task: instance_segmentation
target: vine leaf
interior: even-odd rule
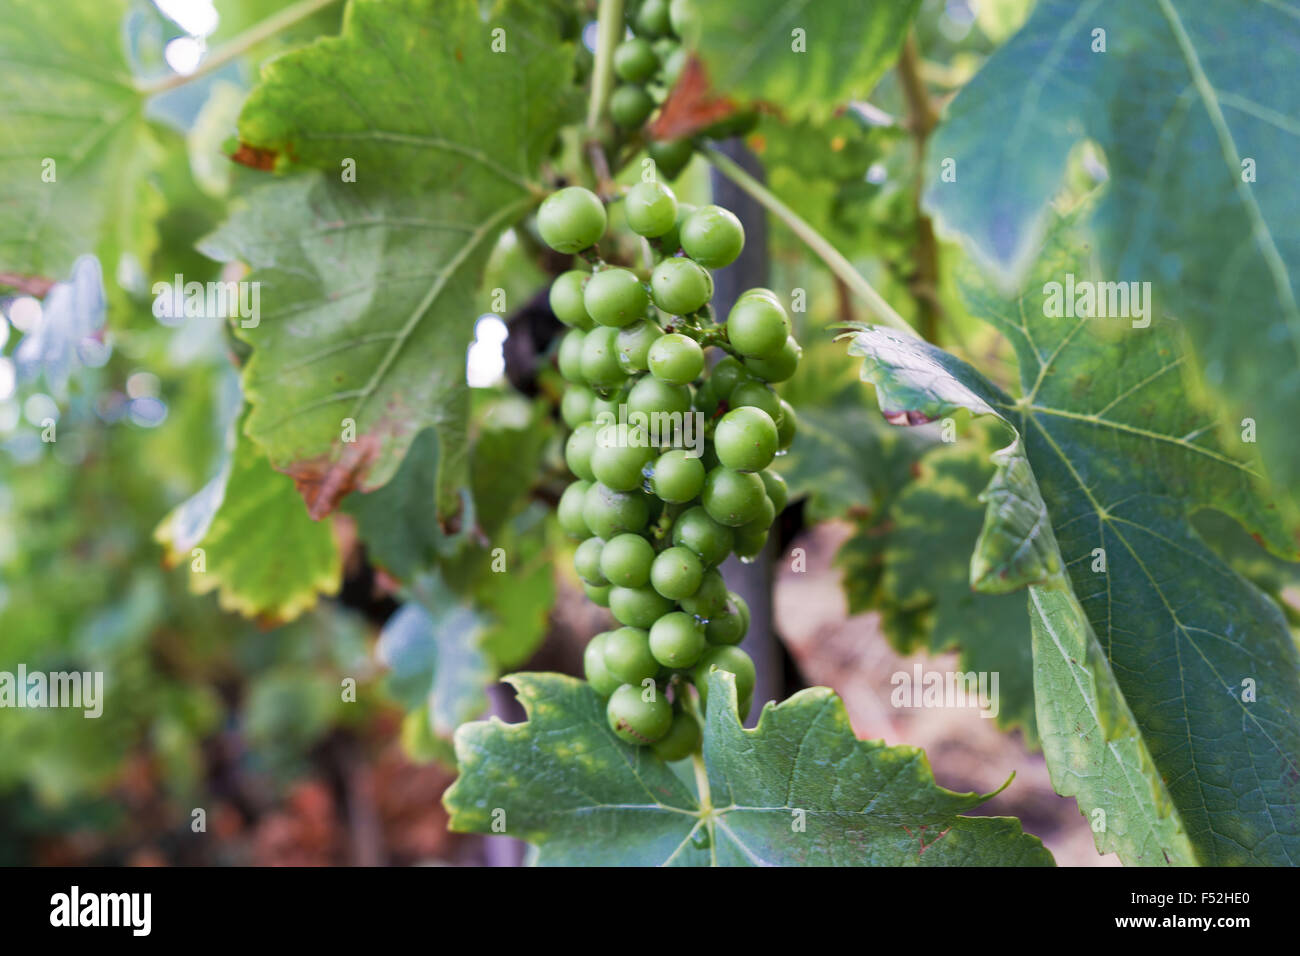
[[[642,749],[622,744],[607,727],[603,703],[585,683],[557,674],[518,674],[510,678],[530,718],[525,724],[507,725],[497,719],[467,724],[455,733],[461,776],[444,796],[453,831],[490,832],[504,812],[505,832],[536,844],[540,865],[1051,865],[1051,855],[1012,818],[960,816],[986,800],[988,795],[954,793],[936,785],[924,754],[918,749],[855,739],[842,702],[826,687],[803,690],[783,703],[766,705],[755,730],[745,730],[738,720],[733,676],[716,670],[710,676],[710,700],[727,703],[710,709],[704,728],[703,760],[706,789]]]
[[[820,0],[816,3],[782,0],[748,0],[743,4],[698,2],[694,25],[683,39],[700,57],[714,90],[721,95],[775,104],[791,115],[828,115],[835,107],[855,98],[865,98],[894,59],[920,4],[918,0],[866,3],[857,0]]]
[[[341,557],[329,523],[314,523],[298,504],[292,482],[275,472],[251,441],[241,435],[215,475],[203,488],[168,514],[154,531],[154,538],[165,547],[164,564],[189,568],[189,589],[197,595],[217,590],[220,608],[269,622],[291,621],[316,604],[319,594],[335,595],[341,583]],[[202,547],[202,570],[195,568],[193,549]]]
[[[1103,320],[1052,317],[1044,309],[1044,283],[1067,272],[1090,277],[1074,231],[1062,228],[1052,238],[1020,297],[1008,300],[977,278],[967,277],[963,290],[975,313],[990,319],[1017,347],[1024,397],[1014,401],[991,386],[969,366],[931,346],[878,329],[861,329],[849,349],[866,358],[862,376],[877,385],[881,406],[897,421],[929,420],[963,408],[1001,420],[1016,437],[993,456],[997,470],[987,490],[985,524],[972,561],[972,582],[986,590],[1029,584],[1038,726],[1057,792],[1077,796],[1084,812],[1105,811],[1106,830],[1095,835],[1100,850],[1116,850],[1127,862],[1293,863],[1300,858],[1300,823],[1293,812],[1300,798],[1300,659],[1277,605],[1226,566],[1195,533],[1189,516],[1204,507],[1228,513],[1280,553],[1290,553],[1287,533],[1243,447],[1224,449],[1206,426],[1213,414],[1181,389],[1176,335],[1162,315],[1148,329],[1118,331]],[[1243,700],[1243,680],[1269,683],[1257,700]]]
[[[1227,432],[1239,432],[1246,418],[1256,423],[1262,456],[1277,489],[1293,496],[1300,485],[1300,444],[1290,439],[1300,406],[1300,313],[1294,289],[1300,270],[1300,246],[1288,239],[1300,211],[1300,196],[1287,173],[1300,135],[1300,87],[1278,79],[1289,75],[1300,38],[1300,19],[1283,4],[1257,3],[1244,7],[1173,0],[1143,0],[1118,7],[1094,1],[1043,0],[1027,23],[956,97],[933,140],[931,155],[956,160],[956,182],[932,181],[925,203],[946,230],[962,235],[971,251],[999,276],[1005,289],[1014,286],[1029,267],[1049,222],[1049,203],[1063,183],[1070,151],[1088,137],[1105,151],[1109,178],[1093,222],[1106,278],[1151,282],[1151,296],[1167,314],[1179,316],[1209,385],[1220,395],[1218,412]],[[1107,27],[1104,52],[1095,52],[1098,27]]]
[[[0,114],[5,130],[5,146],[0,155],[0,272],[20,276],[62,277],[81,254],[97,254],[110,275],[117,274],[123,255],[132,255],[137,266],[147,258],[160,201],[147,179],[159,159],[160,148],[144,116],[145,99],[136,89],[121,34],[127,4],[122,0],[70,0],[56,4],[0,0]]]
[[[259,186],[203,248],[219,260],[242,259],[254,269],[248,280],[261,283],[262,321],[236,330],[254,348],[243,375],[252,410],[246,430],[268,453],[276,468],[293,476],[314,518],[328,514],[349,491],[378,489],[392,478],[418,431],[433,425],[439,432],[438,514],[449,517],[459,506],[459,490],[467,486],[465,354],[480,307],[476,292],[488,256],[502,231],[529,212],[543,193],[531,180],[560,127],[578,111],[570,88],[571,48],[559,40],[556,21],[545,6],[518,2],[498,6],[486,20],[473,0],[352,0],[341,33],[269,62],[239,119],[243,144],[275,153],[290,165],[320,170]],[[493,52],[492,30],[504,30],[505,52]]]

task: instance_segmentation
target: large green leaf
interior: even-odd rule
[[[1094,220],[1105,279],[1147,281],[1160,309],[1181,319],[1209,384],[1223,395],[1218,417],[1237,435],[1245,418],[1256,420],[1261,453],[1279,490],[1300,489],[1300,444],[1290,439],[1300,406],[1300,314],[1293,285],[1300,270],[1300,245],[1293,240],[1300,199],[1290,171],[1300,132],[1300,84],[1291,81],[1300,34],[1300,17],[1282,3],[1231,4],[1170,0],[1120,2],[1041,0],[1030,20],[954,100],[929,149],[932,160],[956,159],[956,182],[933,177],[925,201],[944,228],[962,234],[971,249],[1005,279],[1020,278],[1032,260],[1048,221],[1050,200],[1062,185],[1068,153],[1087,136],[1105,150],[1110,179]],[[1093,52],[1098,28],[1105,28],[1106,52]]]
[[[147,253],[149,226],[158,205],[145,181],[159,153],[144,116],[144,97],[136,90],[126,52],[122,27],[126,0],[68,0],[58,3],[0,0],[0,220],[0,273],[62,278],[79,254],[98,254],[110,276],[116,273],[123,253],[133,253],[141,263]]]
[[[314,522],[301,508],[290,480],[274,471],[250,440],[241,435],[216,476],[202,489],[171,512],[156,529],[155,538],[166,547],[166,563],[186,567],[191,591],[202,594],[216,590],[221,608],[268,621],[290,621],[315,604],[320,594],[335,594],[340,586],[341,558],[329,522]]]
[[[825,116],[850,99],[864,99],[893,61],[921,0],[749,0],[742,4],[721,0],[697,0],[695,23],[686,36],[706,66],[711,86],[718,92],[745,100],[763,100],[792,115],[815,114]]]
[[[702,777],[679,774],[645,750],[621,743],[607,727],[603,703],[586,683],[555,674],[520,674],[511,678],[531,719],[515,726],[493,720],[465,725],[455,735],[461,776],[444,797],[454,831],[506,832],[538,845],[538,863],[553,865],[1050,865],[1052,856],[1012,818],[960,816],[988,798],[974,793],[958,794],[935,785],[925,754],[913,748],[855,739],[842,702],[827,688],[807,689],[778,705],[768,703],[753,731],[739,725],[733,676],[716,670],[710,677],[710,699],[727,705],[710,707],[704,730]]]
[[[1162,314],[1147,329],[1118,332],[1103,320],[1052,318],[1044,313],[1045,278],[1062,274],[1093,275],[1068,234],[1050,245],[1020,297],[1008,301],[973,278],[965,289],[974,309],[1005,333],[1017,348],[1025,396],[1015,401],[996,390],[969,366],[926,344],[878,329],[860,331],[850,349],[865,358],[863,378],[876,383],[882,410],[899,422],[938,418],[962,407],[1001,419],[1017,437],[993,458],[999,467],[985,495],[989,509],[970,569],[975,586],[1002,589],[1038,582],[1031,590],[1037,718],[1055,785],[1088,812],[1103,809],[1109,822],[1097,845],[1138,862],[1186,861],[1190,846],[1201,863],[1285,863],[1300,860],[1300,824],[1293,810],[1300,801],[1300,660],[1277,605],[1226,566],[1195,534],[1189,515],[1205,507],[1227,512],[1281,553],[1289,548],[1286,533],[1265,496],[1252,461],[1219,445],[1205,423],[1213,416],[1179,387],[1177,337]],[[1243,701],[1243,680],[1269,685],[1255,700]]]
[[[316,167],[321,171],[258,187],[204,248],[217,258],[247,260],[262,288],[262,322],[238,332],[254,349],[243,376],[252,411],[246,427],[279,469],[293,475],[314,517],[328,513],[348,491],[377,489],[392,478],[417,432],[432,425],[439,429],[439,513],[451,514],[466,483],[464,357],[476,316],[485,310],[476,293],[483,267],[500,232],[530,211],[544,193],[531,179],[561,125],[576,113],[570,89],[571,49],[560,40],[550,11],[523,2],[507,3],[485,18],[473,0],[352,0],[342,34],[271,61],[239,118],[244,144],[280,157],[281,164]],[[505,52],[492,52],[494,29],[505,30]],[[355,440],[345,440],[345,420],[355,422]],[[354,162],[356,182],[342,181]]]

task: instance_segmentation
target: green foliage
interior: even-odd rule
[[[462,776],[444,797],[453,830],[510,833],[538,845],[537,863],[548,865],[897,865],[1051,865],[1051,855],[1012,818],[960,816],[989,797],[939,788],[921,751],[855,739],[840,699],[823,687],[804,691],[778,705],[767,704],[755,730],[740,727],[733,676],[714,670],[702,753],[693,776],[659,760],[647,749],[622,744],[606,724],[603,701],[585,684],[559,675],[521,674],[510,678],[531,718],[525,724],[507,725],[495,720],[464,725],[455,735]]]

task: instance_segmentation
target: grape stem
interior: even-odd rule
[[[586,123],[587,151],[598,185],[598,191],[605,200],[612,196],[613,190],[608,157],[599,139],[599,124],[606,111],[613,86],[613,50],[624,36],[624,0],[600,0],[597,15],[597,37]]]
[[[300,0],[248,29],[217,48],[192,72],[187,74],[171,73],[151,81],[139,83],[136,88],[142,95],[151,96],[180,87],[212,73],[241,56],[253,47],[338,1],[334,0]]]
[[[710,146],[700,144],[699,149],[719,171],[783,222],[815,253],[824,261],[830,270],[864,301],[882,323],[915,336],[915,331],[828,240],[729,157]]]

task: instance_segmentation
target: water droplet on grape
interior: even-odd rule
[[[775,457],[783,457],[788,455],[789,449],[778,450],[775,454]]]

